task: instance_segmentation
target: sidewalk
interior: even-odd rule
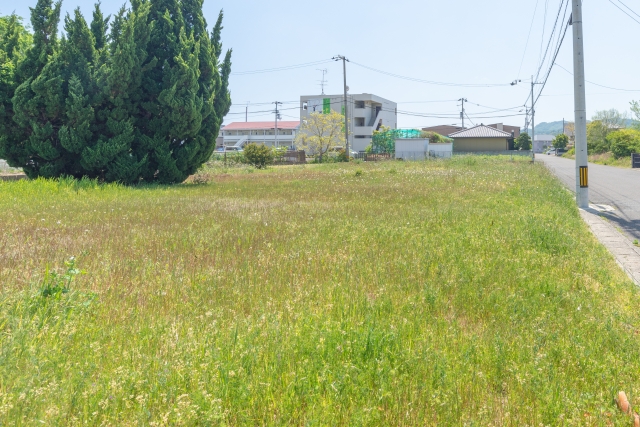
[[[589,226],[593,233],[598,239],[614,256],[616,260],[621,267],[638,286],[640,286],[640,247],[636,246],[611,223],[606,218],[602,217],[596,209],[591,208],[586,210],[580,209],[580,214],[583,219]]]

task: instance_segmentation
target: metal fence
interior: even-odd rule
[[[453,152],[453,155],[457,156],[462,155],[476,155],[497,156],[501,155],[512,156],[532,157],[532,151],[508,150],[503,150],[501,151],[487,151],[465,152]]]
[[[302,164],[306,163],[306,156],[305,151],[301,150],[296,151],[286,151],[283,155],[278,157],[274,160],[274,164],[279,165],[283,165]]]
[[[640,154],[633,153],[631,156],[632,162],[632,168],[640,168]]]
[[[353,158],[365,161],[384,161],[391,160],[394,158],[392,154],[388,153],[373,154],[373,153],[358,152],[352,155]]]
[[[414,161],[421,161],[429,158],[429,153],[422,151],[395,151],[395,157],[397,160]]]

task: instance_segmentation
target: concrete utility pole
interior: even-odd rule
[[[280,146],[278,144],[278,119],[280,119],[280,114],[277,106],[282,104],[282,102],[275,101],[274,103],[276,107],[275,108],[275,124],[274,137],[275,135],[274,142],[274,146],[276,147]]]
[[[464,122],[464,117],[465,113],[464,104],[466,102],[468,102],[468,100],[464,98],[462,98],[457,101],[461,101],[462,105],[462,109],[460,115],[462,122],[462,127],[463,131],[465,129]]]
[[[582,13],[582,0],[572,0],[572,11],[571,24],[573,28],[574,84],[575,124],[575,138],[576,180],[576,197],[577,203],[580,208],[584,209],[589,207],[588,184],[588,159],[586,129],[587,122],[586,113],[585,77],[584,64],[583,26]]]
[[[533,151],[535,139],[535,108],[534,87],[535,84],[534,79],[532,74],[531,83],[531,103],[532,101],[531,110],[532,132],[532,148],[531,146],[532,154],[532,158],[535,162],[535,155]]]
[[[339,55],[333,58],[336,61],[343,60],[344,89],[344,104],[345,112],[344,110],[345,120],[345,135],[346,153],[347,159],[350,159],[349,140],[348,112],[347,90],[346,67],[346,62],[350,61],[345,57],[345,56]]]

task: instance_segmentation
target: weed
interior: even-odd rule
[[[76,261],[74,256],[65,261],[64,263],[66,270],[63,274],[59,274],[54,271],[51,271],[47,265],[43,279],[41,283],[40,290],[41,297],[58,297],[62,294],[65,294],[69,292],[71,284],[75,277],[80,274],[85,274],[85,272],[76,268]]]
[[[363,175],[363,171],[361,169],[357,169],[354,174],[354,176],[358,177]]]

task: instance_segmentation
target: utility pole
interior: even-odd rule
[[[245,113],[245,122],[248,122],[248,106],[249,102],[247,102]]]
[[[464,104],[466,102],[468,102],[468,100],[464,98],[462,98],[457,101],[461,101],[462,105],[462,109],[460,115],[462,122],[462,127],[463,131],[465,129],[464,122],[464,117],[465,113]]]
[[[563,116],[563,123],[562,130],[562,134],[565,134],[565,120]]]
[[[280,146],[278,144],[278,119],[280,119],[280,113],[277,106],[282,104],[282,102],[275,101],[273,104],[275,104],[275,124],[274,137],[275,135],[274,142],[274,146],[276,147]]]
[[[344,89],[344,101],[345,131],[345,135],[346,153],[347,159],[350,159],[349,138],[348,113],[347,89],[346,68],[346,62],[350,61],[345,57],[345,56],[339,55],[332,59],[336,61],[343,60]]]
[[[327,82],[325,79],[325,75],[329,72],[328,71],[327,69],[317,69],[317,70],[322,72],[322,79],[320,82],[321,87],[322,91],[321,95],[325,95],[324,91],[324,87]]]
[[[533,148],[534,148],[535,140],[535,109],[534,86],[535,84],[534,79],[532,74],[531,83],[531,111],[532,133],[532,148],[531,146],[532,154],[532,161],[535,161],[535,156]]]
[[[576,180],[576,197],[577,203],[580,208],[585,209],[589,207],[588,184],[588,154],[587,149],[586,126],[587,122],[586,113],[585,75],[584,64],[583,24],[582,15],[582,0],[572,0],[572,10],[571,23],[573,30],[574,84],[575,122],[574,132],[575,136]]]

